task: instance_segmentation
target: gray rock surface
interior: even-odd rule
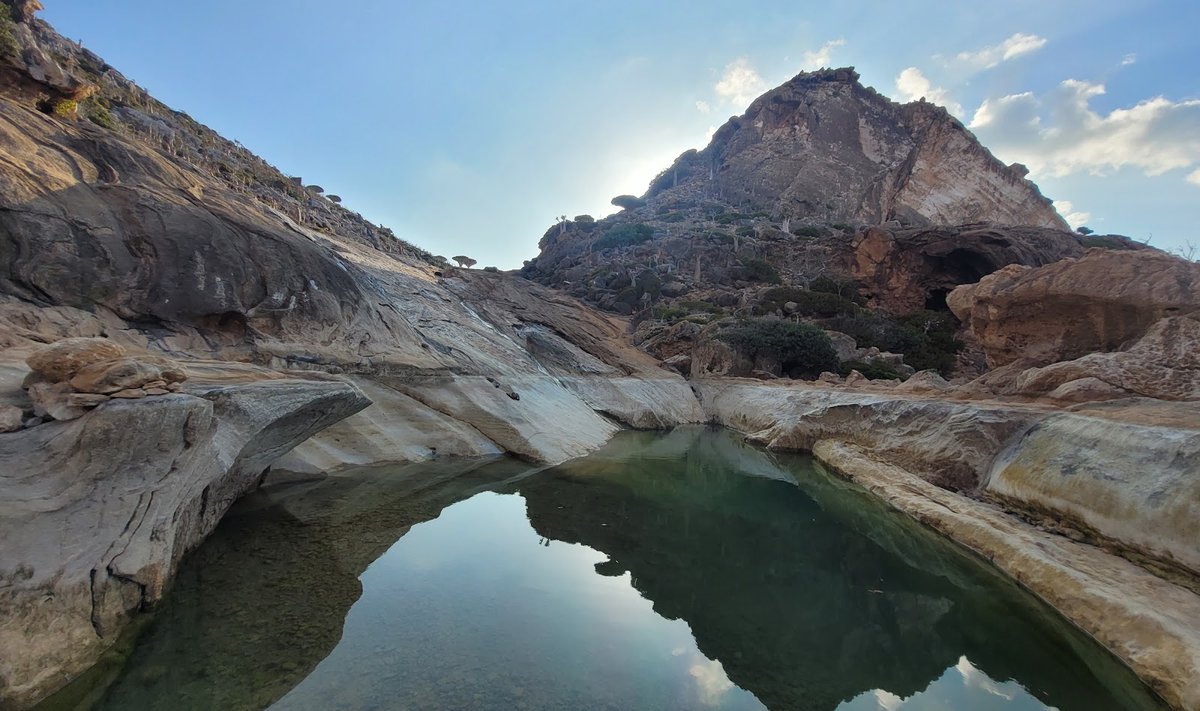
[[[19,707],[56,688],[91,664],[102,650],[111,645],[134,613],[158,601],[181,556],[204,539],[235,499],[257,484],[263,472],[275,459],[317,431],[367,406],[370,402],[349,382],[278,381],[205,388],[192,394],[105,403],[77,419],[0,435],[0,522],[0,580],[6,592],[0,603],[0,648],[22,652],[0,656],[0,698]]]

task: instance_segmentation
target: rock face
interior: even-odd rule
[[[1043,365],[1078,358],[1094,352],[1113,351],[1146,335],[1152,325],[1164,318],[1200,311],[1200,265],[1156,251],[1128,252],[1094,249],[1077,259],[1069,259],[1038,268],[1009,266],[973,284],[956,288],[948,298],[948,305],[980,341],[993,368],[1022,359],[1030,365]]]
[[[1001,164],[956,120],[943,109],[924,102],[899,105],[860,84],[852,67],[801,74],[755,100],[742,116],[731,119],[715,133],[707,149],[685,153],[652,183],[647,197],[665,201],[685,199],[719,199],[747,212],[766,211],[802,220],[875,224],[895,219],[914,224],[959,224],[985,220],[1008,225],[1027,225],[1065,229],[1067,225],[1021,170]]]
[[[875,227],[856,234],[851,242],[847,270],[862,286],[862,293],[884,309],[897,313],[907,313],[924,308],[943,309],[948,295],[956,286],[974,283],[1008,265],[1042,266],[1067,258],[1081,256],[1085,250],[1079,237],[1065,234],[1061,231],[1041,228],[997,227],[987,225],[902,229]],[[1130,249],[1140,249],[1142,245],[1130,241],[1119,243]]]
[[[313,433],[365,407],[370,402],[348,382],[282,381],[202,389],[195,395],[174,395],[137,401],[110,401],[71,422],[52,423],[0,436],[0,486],[6,494],[0,502],[0,575],[6,591],[0,606],[0,648],[22,651],[0,659],[0,698],[18,707],[57,687],[91,664],[99,652],[111,644],[133,614],[158,601],[181,556],[205,538],[233,501],[255,485],[270,462]]]

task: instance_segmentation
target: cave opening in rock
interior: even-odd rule
[[[948,311],[947,298],[951,289],[947,288],[933,289],[928,292],[925,302],[925,309],[931,311]]]

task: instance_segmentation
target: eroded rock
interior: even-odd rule
[[[34,373],[52,383],[56,383],[68,380],[85,367],[123,357],[126,353],[126,349],[115,342],[102,338],[67,338],[55,342],[29,356],[25,362]]]

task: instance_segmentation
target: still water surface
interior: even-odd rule
[[[185,564],[171,593],[121,664],[55,702],[104,710],[641,709],[791,709],[836,711],[1093,711],[1161,708],[1129,672],[1051,611],[974,559],[819,468],[808,457],[768,455],[722,430],[685,427],[669,434],[625,433],[594,455],[541,472],[508,459],[485,464],[431,464],[353,472],[316,483],[276,488],[246,499]]]

